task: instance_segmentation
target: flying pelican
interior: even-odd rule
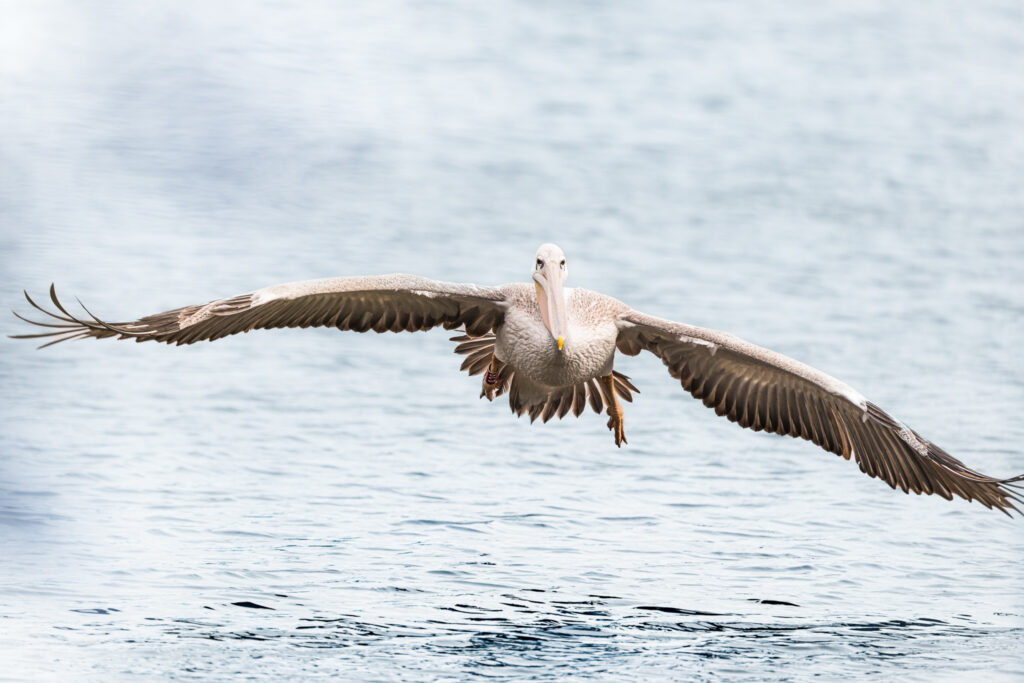
[[[51,284],[50,297],[58,313],[41,308],[25,293],[30,304],[56,321],[40,322],[14,315],[51,331],[13,336],[17,338],[52,338],[40,348],[67,340],[87,337],[150,340],[181,345],[259,329],[318,326],[358,331],[418,331],[440,326],[465,333],[453,338],[456,353],[467,355],[461,367],[471,375],[483,374],[481,396],[491,400],[506,393],[513,412],[546,422],[553,416],[580,415],[589,404],[596,413],[606,410],[616,446],[626,443],[621,399],[629,401],[637,390],[628,377],[613,370],[615,350],[633,356],[645,350],[657,356],[683,388],[715,412],[744,427],[807,439],[826,450],[857,462],[863,472],[909,492],[963,497],[1009,514],[1023,500],[1015,489],[1024,475],[1000,480],[974,471],[879,408],[845,383],[809,366],[726,333],[649,316],[599,292],[564,286],[569,269],[560,247],[544,243],[537,252],[531,282],[492,287],[442,282],[406,274],[322,279],[282,284],[202,305],[188,306],[121,323],[105,323],[83,307],[87,316],[75,317],[60,303]]]

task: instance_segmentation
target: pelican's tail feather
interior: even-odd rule
[[[571,412],[576,416],[581,415],[588,403],[596,413],[601,413],[610,403],[600,390],[598,381],[594,380],[564,387],[553,388],[536,383],[521,375],[517,375],[512,367],[498,360],[496,364],[498,368],[495,389],[488,390],[486,382],[480,397],[492,398],[508,393],[511,410],[518,415],[528,414],[533,422],[539,417],[544,423],[556,416],[560,419]],[[479,336],[459,335],[450,339],[458,344],[454,352],[466,356],[460,368],[472,376],[490,371],[496,339],[492,333]],[[616,396],[631,403],[633,393],[640,393],[628,377],[620,373],[613,371]]]

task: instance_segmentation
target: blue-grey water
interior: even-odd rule
[[[527,279],[538,243],[555,240],[568,252],[571,284],[601,290],[651,314],[727,330],[831,372],[975,468],[1003,477],[1024,472],[1024,10],[1019,2],[836,3],[96,2],[4,2],[0,14],[0,308],[27,312],[21,288],[42,296],[51,281],[99,315],[118,321],[295,279],[398,271],[485,285]],[[464,376],[445,332],[377,336],[322,330],[261,332],[189,347],[88,340],[36,352],[31,343],[0,339],[0,679],[316,678],[442,680],[478,678],[559,680],[744,679],[1024,679],[1024,522],[965,502],[904,495],[804,441],[744,432],[687,396],[653,356],[619,359],[642,392],[626,410],[629,445],[619,451],[597,415],[536,426],[478,398],[479,379]],[[8,315],[0,332],[28,331]]]

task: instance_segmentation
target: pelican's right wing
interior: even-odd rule
[[[1024,475],[1007,479],[992,478],[970,469],[965,464],[898,421],[843,382],[801,362],[719,331],[682,324],[628,310],[618,316],[618,350],[632,356],[644,349],[659,357],[685,390],[720,415],[747,428],[808,439],[825,450],[856,461],[864,472],[906,492],[936,494],[948,499],[955,495],[1009,513],[1022,498],[1011,488],[1024,479]]]
[[[508,304],[503,288],[441,282],[411,275],[396,274],[379,276],[330,278],[275,285],[246,294],[201,305],[189,306],[147,316],[131,322],[109,323],[96,318],[86,308],[83,316],[72,315],[59,301],[51,284],[50,297],[58,312],[49,311],[38,305],[25,293],[29,303],[53,319],[46,322],[33,321],[14,313],[23,320],[50,329],[44,333],[18,335],[11,337],[49,339],[45,346],[67,340],[86,337],[149,340],[180,345],[206,340],[210,341],[248,330],[290,327],[335,327],[342,330],[392,332],[425,330],[440,325],[447,329],[465,327],[468,334],[478,336],[491,331],[501,324]]]

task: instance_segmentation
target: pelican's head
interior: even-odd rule
[[[558,350],[562,350],[567,335],[566,308],[564,293],[564,282],[567,276],[567,268],[564,253],[557,245],[548,243],[540,246],[537,252],[533,276],[541,317],[545,325],[558,345]]]

